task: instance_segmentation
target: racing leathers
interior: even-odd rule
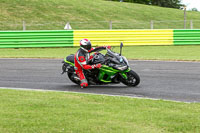
[[[87,87],[88,86],[88,82],[86,78],[85,77],[84,72],[83,74],[83,69],[91,69],[100,68],[101,66],[101,64],[89,65],[88,64],[89,60],[91,60],[96,53],[95,53],[92,55],[90,55],[91,52],[95,52],[103,49],[106,49],[106,46],[102,46],[102,47],[91,48],[91,49],[86,51],[85,49],[80,48],[76,53],[74,58],[75,64],[75,71],[77,75],[80,79],[80,85],[83,89],[83,87]],[[107,47],[110,48],[110,46]]]

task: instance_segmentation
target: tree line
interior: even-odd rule
[[[117,1],[126,2],[137,3],[150,5],[154,5],[162,7],[176,8],[179,9],[183,7],[185,5],[181,4],[181,0],[109,0],[112,1]]]

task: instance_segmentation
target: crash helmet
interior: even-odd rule
[[[91,43],[90,40],[86,39],[82,39],[81,41],[80,39],[80,46],[84,51],[88,52],[88,50],[90,50],[92,46],[91,47]]]

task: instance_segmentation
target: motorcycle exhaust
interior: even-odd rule
[[[75,79],[73,80],[80,81],[80,78],[76,75],[74,74],[73,78]]]
[[[72,74],[71,77],[72,79],[78,82],[80,82],[80,78],[75,74]]]

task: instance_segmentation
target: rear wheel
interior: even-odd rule
[[[127,79],[122,79],[122,83],[128,86],[133,86],[133,87],[138,85],[140,83],[140,79],[139,75],[132,70],[128,72],[127,73]]]
[[[80,85],[80,81],[77,79],[75,79],[79,77],[73,73],[69,73],[68,71],[68,76],[70,80],[74,83],[78,85]]]

